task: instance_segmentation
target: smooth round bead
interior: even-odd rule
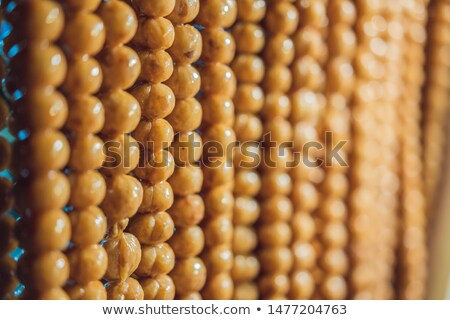
[[[337,247],[339,248],[345,246],[348,240],[348,233],[347,229],[343,223],[336,222],[334,223],[330,223],[325,226],[321,236],[322,240],[326,246],[331,247]]]
[[[172,154],[166,150],[162,150],[150,155],[145,156],[141,159],[141,163],[134,172],[138,178],[145,180],[153,184],[169,179],[174,172],[174,160]]]
[[[14,119],[18,126],[17,131],[21,129],[27,129],[31,131],[39,131],[43,129],[59,129],[65,124],[68,113],[68,108],[67,103],[63,95],[56,91],[52,90],[39,90],[30,90],[20,99],[14,103]],[[3,108],[5,113],[5,121],[8,112],[6,103]],[[11,127],[10,131],[15,131]]]
[[[53,288],[51,289],[46,291],[39,294],[36,298],[36,299],[41,300],[70,300],[70,298],[66,292],[63,289],[59,288]]]
[[[208,62],[216,62],[225,64],[229,64],[233,60],[235,52],[236,47],[235,42],[231,34],[223,29],[217,28],[206,28],[201,31],[201,34],[203,42],[203,48],[201,53],[201,57],[203,61]]]
[[[106,300],[107,296],[105,287],[101,281],[92,281],[84,285],[80,284],[76,284],[65,288],[71,300]]]
[[[202,171],[199,167],[195,166],[186,166],[177,168],[172,176],[168,180],[177,196],[185,196],[191,194],[197,193],[201,190],[203,181],[203,175]]]
[[[355,22],[356,16],[356,10],[355,5],[352,1],[346,0],[337,0],[339,1],[334,1],[330,3],[328,8],[330,23],[336,24],[341,23],[351,25]]]
[[[270,135],[270,141],[278,143],[285,143],[292,140],[293,133],[291,124],[288,120],[278,117],[270,121],[267,121],[264,125],[264,132]],[[285,148],[291,145],[287,144],[283,146]],[[267,137],[264,138],[267,139]]]
[[[68,251],[68,257],[70,265],[70,275],[77,283],[86,284],[92,281],[103,278],[108,265],[108,258],[105,250],[102,246],[95,244],[85,247],[74,248]]]
[[[216,28],[221,27],[226,28],[231,26],[235,22],[237,15],[237,6],[235,0],[218,0],[216,1],[208,1],[203,3],[200,7],[199,13],[197,17],[197,23],[205,27],[210,28]]]
[[[113,47],[129,42],[135,34],[137,30],[137,18],[133,9],[123,1],[111,1],[102,4],[102,5],[97,12],[103,21],[105,26],[106,36],[106,45]]]
[[[323,64],[327,56],[327,49],[326,42],[322,38],[320,31],[315,28],[311,26],[305,26],[293,35],[292,39],[294,44],[296,57],[300,58],[302,57],[309,56],[316,60],[318,63]]]
[[[228,217],[223,216],[219,216],[208,220],[204,224],[204,230],[206,245],[210,247],[211,246],[230,243],[232,241],[233,233],[233,225],[231,221]]]
[[[233,101],[235,105],[236,112],[242,113],[246,112],[251,113],[257,113],[262,109],[264,101],[264,94],[263,90],[259,86],[252,84],[239,84],[236,91]]]
[[[251,255],[235,255],[233,268],[231,273],[233,279],[235,283],[244,281],[253,280],[259,273],[260,269],[260,265],[258,260],[255,256]]]
[[[200,254],[204,247],[204,236],[203,232],[201,228],[197,226],[194,226],[186,228],[178,228],[172,237],[169,241],[169,243],[173,249],[174,252],[177,259],[184,258],[194,257]]]
[[[179,99],[177,97],[177,101],[173,110],[171,114],[167,117],[167,121],[169,121],[173,128],[175,132],[184,132],[193,131],[197,129],[200,125],[202,121],[203,111],[202,105],[195,98]]]
[[[212,126],[207,129],[204,133],[203,138],[205,142],[204,147],[204,153],[208,155],[209,154],[216,157],[226,157],[231,155],[232,149],[230,148],[234,147],[236,140],[236,136],[232,128],[229,127],[224,124],[219,123]],[[217,150],[214,149],[217,148]]]
[[[316,260],[317,254],[312,244],[310,243],[306,243],[296,242],[292,247],[292,253],[293,251],[295,270],[311,270],[316,264]]]
[[[260,277],[258,283],[260,291],[260,295],[264,296],[279,295],[283,295],[288,293],[290,284],[288,276],[284,274],[280,273],[274,273],[269,275]]]
[[[54,130],[46,130],[33,133],[30,138],[22,142],[18,142],[15,146],[16,150],[15,150],[17,162],[13,164],[16,169],[27,169],[33,172],[43,171],[47,171],[55,169],[61,169],[67,164],[70,150],[69,145],[64,135],[58,131]]]
[[[101,96],[100,97],[104,107],[105,119],[105,124],[102,130],[102,133],[108,136],[112,136],[133,131],[139,123],[141,116],[141,112],[139,103],[133,96],[126,92],[121,90],[117,90]]]
[[[323,284],[322,282],[321,290],[325,298],[336,300],[342,299],[345,299],[347,294],[347,287],[346,282],[344,278],[340,276],[330,276],[325,278]]]
[[[256,247],[258,243],[258,238],[254,230],[251,228],[239,225],[235,227],[234,232],[232,246],[234,254],[246,254],[253,251]]]
[[[201,97],[199,101],[201,106],[203,110],[203,114],[202,123],[209,126],[220,123],[229,126],[233,126],[234,114],[235,114],[234,105],[231,99],[228,99],[223,96],[217,95],[206,95]]]
[[[201,136],[197,133],[192,131],[186,132],[181,132],[176,135],[173,142],[171,147],[171,151],[174,156],[175,163],[179,166],[194,165],[196,161],[199,161],[202,155],[202,145],[203,145]]]
[[[63,208],[69,200],[70,188],[68,180],[65,175],[58,171],[49,171],[31,179],[20,182],[18,184],[15,195],[18,207],[22,207],[31,209],[35,212],[48,211]],[[46,189],[45,193],[41,192]]]
[[[174,134],[173,129],[170,123],[163,119],[156,119],[152,121],[141,121],[133,133],[133,137],[145,147],[147,151],[153,153],[161,150],[170,147],[173,140]]]
[[[233,263],[233,253],[231,249],[228,245],[221,245],[210,248],[203,253],[202,256],[204,262],[208,273],[212,275],[223,272],[228,272],[232,269]]]
[[[108,300],[144,300],[144,293],[143,289],[137,280],[133,278],[128,278],[122,281],[117,281],[109,282],[106,287],[107,295]]]
[[[144,293],[144,300],[173,300],[175,293],[175,286],[173,281],[170,276],[164,275],[160,275],[154,278],[149,278],[141,280],[140,283],[143,289]]]
[[[266,2],[263,0],[237,0],[238,14],[238,19],[240,20],[252,22],[257,22],[261,20],[264,16],[266,12]]]
[[[307,213],[296,213],[293,218],[292,223],[291,221],[292,226],[292,230],[294,235],[295,240],[307,242],[312,240],[316,232],[315,222],[311,215]]]
[[[153,245],[167,241],[172,235],[174,231],[174,224],[172,219],[168,213],[164,212],[160,212],[153,214],[140,214],[135,217],[130,222],[127,230],[131,233],[135,235],[141,244]]]
[[[288,221],[293,213],[293,208],[292,203],[289,198],[279,195],[274,195],[261,203],[261,210],[260,221],[264,223],[273,223],[279,221]]]
[[[285,65],[280,64],[276,64],[267,68],[264,77],[264,79],[261,85],[265,90],[267,92],[287,92],[291,87],[293,80],[292,73],[290,69]]]
[[[105,160],[103,163],[102,172],[108,175],[119,175],[128,173],[137,167],[140,159],[139,157],[140,147],[136,140],[132,137],[126,134],[122,134],[105,141],[103,148],[104,148]]]
[[[98,56],[101,66],[103,74],[103,82],[102,84],[103,88],[111,90],[116,89],[127,89],[135,83],[141,71],[141,63],[138,54],[132,49],[126,46],[119,46],[105,50]]]
[[[234,290],[234,286],[233,281],[228,273],[221,273],[219,274],[210,276],[205,286],[202,291],[202,294],[205,299],[212,300],[227,300],[231,299]]]
[[[139,277],[156,277],[157,275],[169,273],[173,268],[175,263],[175,256],[174,252],[170,246],[166,243],[161,243],[153,246],[143,246],[141,260],[139,265],[135,272]]]
[[[272,248],[264,248],[258,252],[258,256],[261,266],[262,271],[268,274],[276,274],[277,272],[284,273],[289,272],[293,264],[293,257],[290,248],[286,247],[274,247]]]
[[[344,25],[337,25],[330,30],[330,34],[328,40],[329,51],[330,55],[337,56],[344,56],[348,58],[352,58],[355,54],[357,46],[357,42],[356,36],[353,30],[350,26]]]
[[[137,268],[141,259],[141,247],[137,238],[133,235],[129,233],[123,233],[120,238],[110,238],[105,241],[103,245],[108,257],[108,266],[104,278],[108,280],[126,280]]]
[[[21,246],[29,251],[36,253],[55,250],[64,250],[67,246],[71,238],[70,221],[67,215],[63,212],[59,210],[52,210],[29,217],[25,217],[18,221],[17,231],[17,236],[20,241]]]
[[[256,284],[250,283],[240,283],[236,284],[235,282],[235,286],[232,300],[258,300],[259,298],[259,293]]]
[[[309,299],[313,295],[315,287],[315,282],[313,277],[310,272],[306,271],[300,271],[292,273],[294,274],[291,277],[291,288],[290,295],[292,299]]]
[[[53,288],[60,287],[65,283],[69,276],[69,264],[65,255],[59,251],[49,251],[35,257],[29,255],[25,255],[20,258],[18,266],[18,274],[20,279],[28,286],[37,290],[42,291]]]
[[[162,17],[156,18],[141,18],[139,21],[138,29],[136,34],[134,40],[139,46],[145,47],[154,51],[165,50],[171,47],[174,41],[175,34],[173,25],[170,20]]]
[[[97,15],[87,12],[79,11],[68,18],[65,22],[65,27],[61,37],[65,49],[71,54],[81,54],[95,55],[102,49],[105,42],[105,28],[102,19]]]
[[[201,259],[193,257],[195,258],[182,259],[178,261],[170,274],[173,280],[176,285],[176,291],[177,295],[184,295],[194,291],[198,291],[202,289],[205,283],[206,279],[206,269]]]
[[[69,113],[67,121],[65,125],[67,129],[76,133],[97,133],[103,128],[105,121],[105,111],[103,105],[100,100],[95,97],[88,95],[78,95],[76,96],[71,96],[68,101],[69,109]]]
[[[266,63],[275,64],[289,65],[293,60],[295,52],[294,50],[294,46],[293,42],[291,38],[285,34],[278,34],[272,37],[267,40],[263,55]]]
[[[263,48],[265,43],[265,39],[264,30],[258,25],[251,23],[238,23],[233,27],[232,34],[234,38],[236,43],[236,48],[239,53],[255,54],[260,52]]]
[[[274,194],[289,195],[292,189],[292,180],[289,174],[285,172],[270,172],[262,175],[262,183],[263,187],[261,190],[260,195],[263,197],[268,197]]]
[[[214,94],[223,95],[228,97],[232,97],[236,90],[236,79],[233,72],[230,67],[224,64],[218,63],[208,64],[200,69],[201,78],[202,80],[201,84],[201,88],[205,94]]]
[[[174,201],[174,197],[171,185],[167,181],[163,181],[154,185],[142,183],[143,191],[143,200],[138,210],[139,212],[144,213],[151,213],[165,211],[170,208],[171,208]]]
[[[54,1],[41,1],[33,2],[17,3],[13,11],[9,14],[8,19],[13,26],[15,32],[16,32],[28,40],[31,39],[36,41],[47,40],[51,42],[55,40],[60,36],[64,26],[64,11],[58,3]]]
[[[267,225],[260,226],[258,229],[258,235],[259,241],[261,245],[267,247],[282,246],[286,246],[290,243],[292,236],[292,232],[288,224],[284,222],[274,222]]]
[[[63,91],[72,95],[80,94],[93,94],[97,92],[102,84],[103,78],[102,70],[99,63],[94,59],[88,57],[90,56],[85,56],[69,60],[66,77],[62,87]]]
[[[142,109],[142,115],[148,119],[151,120],[159,118],[164,118],[170,114],[173,110],[175,106],[175,96],[171,88],[165,84],[159,83],[150,85],[145,83],[133,88],[130,92],[138,101]]]
[[[250,114],[238,114],[235,119],[235,123],[233,128],[236,134],[238,140],[242,142],[255,141],[259,140],[263,132],[263,128],[261,120],[257,116]],[[251,165],[250,163],[246,165]]]
[[[276,92],[267,94],[265,98],[264,105],[261,111],[261,115],[266,119],[272,119],[278,117],[286,118],[289,114],[291,110],[291,103],[289,97],[281,93]]]
[[[265,19],[265,26],[270,33],[275,34],[279,33],[286,34],[292,34],[296,30],[299,19],[299,14],[297,10],[294,5],[288,2],[276,2],[268,8],[267,13]]]
[[[106,186],[107,191],[104,200],[100,206],[108,219],[112,219],[112,221],[119,221],[126,218],[132,217],[136,212],[142,202],[143,194],[141,183],[136,178],[126,175],[115,176],[106,178]]]
[[[325,270],[329,273],[336,274],[344,274],[347,272],[349,265],[349,260],[345,251],[341,249],[332,249],[330,250],[326,250],[321,258],[321,264]]]
[[[76,246],[85,246],[98,243],[104,238],[106,232],[107,224],[106,218],[103,212],[97,206],[92,206],[85,209],[72,211],[69,215],[70,217],[70,224],[72,228],[72,233],[71,242]]]
[[[81,136],[75,136],[70,143],[70,147],[71,157],[69,161],[69,167],[75,171],[83,172],[89,170],[99,168],[102,164],[104,160],[103,146],[103,142],[98,136],[91,134]]]
[[[325,76],[320,65],[316,62],[313,58],[306,56],[295,61],[291,67],[292,77],[292,87],[297,88],[307,87],[312,90],[317,91],[323,90],[323,88],[325,85]]]
[[[230,165],[225,162],[227,161],[220,161],[219,163],[215,163],[212,165],[205,166],[203,170],[204,177],[204,181],[203,188],[207,190],[218,186],[230,184],[233,180],[234,174],[234,168]]]
[[[254,198],[250,197],[243,196],[239,196],[235,198],[233,212],[233,222],[237,225],[249,225],[255,223],[259,216],[260,210],[259,204]]]
[[[259,83],[263,79],[264,75],[264,64],[263,60],[259,57],[254,55],[240,54],[234,59],[231,65],[232,69],[234,72],[237,80],[240,82]]]
[[[79,173],[72,173],[68,175],[70,186],[70,197],[69,204],[76,208],[86,208],[90,206],[97,206],[102,202],[106,192],[106,187],[105,182],[102,175],[96,171],[90,170],[85,172]]]
[[[200,6],[200,0],[175,0],[175,6],[173,10],[167,18],[175,24],[186,24],[192,21],[198,14]]]
[[[172,207],[168,211],[172,218],[176,227],[184,228],[188,228],[196,225],[200,223],[204,216],[205,207],[204,205],[203,198],[200,196],[195,194],[191,194],[184,197],[180,197],[176,198]]]
[[[199,31],[194,27],[190,25],[183,25],[185,24],[175,26],[175,36],[173,44],[168,50],[168,52],[171,56],[174,62],[181,64],[188,64],[196,62],[199,58],[202,52],[202,37]]]
[[[316,209],[319,205],[319,194],[316,188],[312,183],[306,182],[299,182],[294,185],[292,194],[291,199],[298,209],[302,210],[306,212],[310,212]]]
[[[227,214],[232,212],[234,203],[234,198],[232,193],[227,186],[222,186],[214,188],[207,192],[204,196],[205,206],[208,216],[218,216],[223,214]]]
[[[175,65],[172,75],[165,83],[172,89],[177,101],[193,97],[197,94],[200,89],[201,81],[200,75],[196,68],[189,64],[182,64],[178,65]]]
[[[261,181],[259,176],[257,172],[245,170],[241,170],[236,173],[235,177],[234,186],[234,192],[240,195],[251,196],[251,197],[255,196],[259,192],[261,185]]]
[[[11,74],[16,75],[10,81],[32,87],[35,86],[50,86],[57,87],[62,84],[67,72],[67,62],[64,54],[58,46],[51,45],[46,47],[42,47],[35,43],[31,43],[11,59]],[[23,63],[23,61],[27,61],[27,63]]]
[[[141,70],[140,78],[150,83],[160,83],[165,81],[169,79],[173,72],[173,63],[171,55],[167,52],[163,50],[155,51],[149,51],[145,50],[143,51],[139,51],[138,55],[142,65]]]
[[[313,26],[318,29],[325,28],[328,22],[327,15],[327,11],[325,2],[319,1],[304,1],[299,4],[298,8],[299,10],[299,14],[302,18],[301,22],[303,26],[304,25],[309,25]]]

